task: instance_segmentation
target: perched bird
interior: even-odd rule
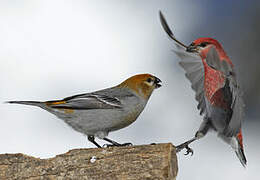
[[[236,74],[234,70],[234,66],[222,47],[220,43],[216,40],[211,38],[200,38],[194,41],[188,46],[185,45],[175,38],[162,13],[159,12],[161,24],[168,35],[174,42],[177,49],[173,51],[181,58],[180,65],[186,72],[186,76],[192,84],[191,87],[196,93],[196,100],[199,102],[197,107],[200,111],[200,114],[204,116],[203,121],[199,129],[196,133],[194,138],[178,146],[178,152],[184,148],[188,149],[186,154],[193,153],[192,149],[188,145],[192,142],[205,136],[209,130],[213,130],[217,132],[218,136],[221,138],[233,148],[242,165],[246,166],[247,161],[244,153],[242,133],[241,128],[241,124],[244,117],[244,103],[242,97],[241,91],[236,79]]]
[[[129,125],[135,121],[145,107],[154,89],[161,87],[161,80],[153,75],[147,74],[139,74],[129,78],[120,84],[114,87],[101,90],[90,93],[76,95],[59,100],[47,101],[42,102],[36,101],[10,101],[7,103],[12,103],[28,105],[37,106],[55,115],[61,119],[75,130],[86,135],[87,135],[89,141],[96,145],[97,147],[101,147],[95,140],[95,136],[112,144],[107,146],[117,146],[130,145],[131,143],[120,144],[112,140],[107,138],[109,132],[121,129]]]

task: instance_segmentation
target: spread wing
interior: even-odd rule
[[[187,72],[185,74],[191,83],[191,87],[195,92],[196,93],[195,97],[199,104],[197,106],[200,111],[200,114],[204,114],[206,107],[206,103],[205,103],[203,86],[204,82],[204,68],[200,57],[196,54],[187,52],[185,48],[183,47],[184,45],[177,40],[176,39],[168,25],[166,20],[160,11],[160,20],[163,27],[163,28],[170,38],[174,40],[173,42],[174,42],[176,48],[173,50],[178,57],[180,57],[181,61],[179,62],[180,66]]]
[[[232,136],[238,134],[240,130],[242,121],[244,118],[244,104],[241,90],[238,84],[236,79],[236,75],[233,69],[233,67],[224,60],[220,60],[216,50],[213,46],[209,51],[206,58],[206,63],[211,67],[223,73],[226,79],[226,84],[227,82],[229,87],[228,92],[232,97],[231,108],[233,112],[232,111],[232,116],[225,130],[224,134],[228,136]]]
[[[181,60],[179,63],[180,65],[186,72],[185,74],[191,83],[191,88],[195,91],[196,95],[195,94],[196,99],[199,103],[197,107],[200,111],[200,114],[205,114],[206,104],[204,97],[204,92],[203,88],[204,80],[204,68],[200,57],[196,54],[187,52],[182,43],[177,40],[176,39],[167,23],[167,22],[162,13],[160,11],[160,20],[163,27],[163,28],[170,38],[174,40],[173,42],[174,42],[176,49],[173,50],[177,56],[179,56]]]
[[[107,95],[103,95],[92,93],[88,93],[86,94],[82,94],[69,97],[59,101],[50,101],[46,102],[47,105],[53,108],[76,109],[105,109],[122,108],[121,103],[119,99],[114,97],[111,97]]]
[[[179,63],[181,67],[186,71],[185,75],[189,80],[191,82],[191,86],[192,88],[195,92],[195,97],[199,104],[197,106],[200,111],[200,114],[204,114],[205,113],[206,105],[204,97],[204,68],[201,60],[199,56],[195,54],[186,52],[185,49],[177,45],[178,50],[172,50],[180,57],[181,61]]]

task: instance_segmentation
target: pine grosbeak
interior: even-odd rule
[[[130,143],[120,144],[112,140],[107,138],[109,132],[121,129],[133,123],[144,109],[154,89],[159,88],[161,80],[153,75],[147,74],[139,74],[129,78],[120,84],[114,87],[101,90],[90,93],[76,95],[59,100],[41,102],[35,101],[10,101],[7,103],[13,103],[37,106],[55,115],[61,119],[75,130],[86,135],[87,135],[89,141],[96,145],[98,147],[102,147],[95,141],[95,137],[105,140],[115,146],[129,145]]]
[[[165,31],[174,42],[177,49],[173,51],[181,58],[180,64],[186,72],[186,77],[190,80],[192,88],[196,93],[196,100],[199,102],[197,107],[200,111],[200,114],[205,116],[199,129],[196,133],[194,138],[178,146],[176,151],[180,151],[183,147],[187,149],[187,153],[192,152],[188,145],[194,141],[199,139],[205,136],[209,130],[217,131],[218,136],[233,148],[242,165],[246,167],[247,161],[244,152],[242,133],[241,127],[244,116],[244,104],[240,87],[237,80],[234,66],[221,45],[218,41],[212,38],[199,38],[194,41],[188,46],[185,45],[175,38],[162,13],[160,11],[160,17],[161,23]]]

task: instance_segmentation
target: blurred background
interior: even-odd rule
[[[179,171],[178,178],[182,180],[202,180],[206,179],[217,180],[238,179],[236,180],[253,179],[260,176],[260,157],[259,153],[260,145],[260,111],[260,69],[259,60],[260,5],[259,1],[228,0],[224,1],[189,0],[185,1],[179,0],[109,0],[55,0],[30,0],[26,1],[8,0],[0,2],[0,102],[11,100],[47,100],[58,99],[75,94],[89,92],[116,85],[127,78],[138,73],[150,73],[159,77],[163,82],[163,87],[155,91],[146,108],[135,123],[124,129],[110,133],[109,137],[119,142],[131,142],[138,145],[142,144],[170,142],[177,145],[192,137],[200,125],[202,118],[196,108],[196,102],[189,81],[185,78],[183,70],[178,65],[178,59],[172,51],[174,46],[161,27],[158,16],[159,9],[163,12],[178,39],[187,44],[199,37],[213,37],[220,41],[233,62],[243,88],[246,105],[246,117],[243,128],[245,152],[248,160],[248,167],[244,169],[230,147],[216,137],[215,133],[210,133],[203,139],[191,145],[195,152],[194,156],[184,156],[182,152],[178,154],[179,164]],[[35,107],[4,104],[0,103],[1,118],[0,135],[0,153],[15,153],[19,152],[42,158],[49,158],[72,149],[94,147],[91,143],[87,142],[85,136],[74,131],[53,115]]]

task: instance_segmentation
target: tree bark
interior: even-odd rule
[[[18,154],[0,154],[0,178],[5,180],[10,179],[28,179],[32,180],[45,179],[49,180],[58,179],[75,179],[98,180],[148,180],[152,179],[161,180],[167,179],[172,180],[176,179],[178,169],[177,164],[177,160],[175,148],[169,143],[167,144],[145,145],[138,146],[118,147],[83,149],[75,149],[68,152],[49,159],[41,159],[28,156],[20,153]]]

